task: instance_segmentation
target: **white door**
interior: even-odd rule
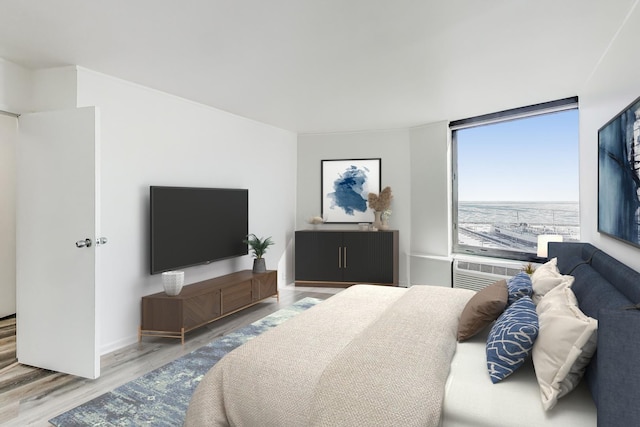
[[[18,123],[16,227],[17,283],[17,358],[20,363],[89,378],[97,378],[100,374],[97,323],[98,255],[96,239],[99,234],[98,113],[94,107],[20,115]]]

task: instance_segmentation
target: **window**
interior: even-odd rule
[[[579,213],[578,122],[577,97],[457,121],[451,123],[453,150],[453,253],[465,253],[523,260],[535,260],[537,251],[537,236],[542,234],[561,235],[564,241],[580,240]]]

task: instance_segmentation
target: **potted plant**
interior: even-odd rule
[[[529,275],[531,276],[535,271],[535,268],[532,263],[529,263],[525,265],[522,270],[523,271]]]
[[[274,244],[271,237],[263,238],[259,238],[254,234],[249,234],[243,242],[250,246],[254,257],[253,272],[256,273],[261,273],[266,271],[266,266],[265,261],[263,257],[268,247]]]

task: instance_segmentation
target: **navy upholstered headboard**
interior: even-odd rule
[[[575,276],[575,281],[572,287],[582,311],[587,315],[598,320],[598,339],[597,350],[585,373],[585,378],[598,409],[598,426],[615,426],[638,425],[640,418],[640,338],[640,311],[635,307],[640,301],[640,274],[592,245],[587,243],[549,243],[549,258],[557,258],[560,273]]]

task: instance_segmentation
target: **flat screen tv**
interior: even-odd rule
[[[248,190],[242,189],[200,188],[182,187],[150,186],[150,235],[151,247],[150,266],[151,274],[197,265],[248,254],[248,245],[242,242],[248,235]]]

